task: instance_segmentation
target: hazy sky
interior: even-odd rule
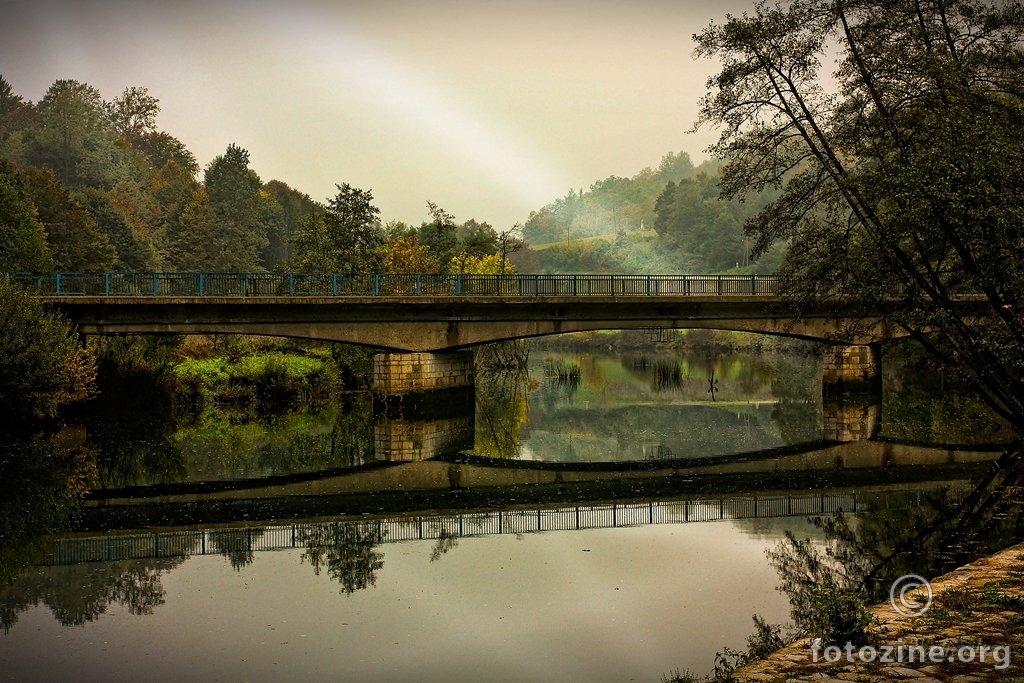
[[[349,0],[229,1],[70,0],[66,2],[0,0],[0,72],[21,96],[37,102],[56,79],[75,79],[97,87],[105,99],[113,99],[129,86],[145,86],[162,104],[157,126],[180,139],[204,166],[233,142],[250,151],[251,166],[264,181],[278,179],[322,202],[343,182],[372,191],[384,220],[397,219],[417,225],[427,218],[426,201],[433,201],[462,221],[473,217],[503,229],[567,192],[612,175],[631,176],[671,151],[687,151],[698,161],[715,133],[687,134],[714,63],[693,58],[691,35],[728,11],[740,13],[752,0],[689,1],[531,0]]]

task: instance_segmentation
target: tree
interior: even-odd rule
[[[42,303],[15,285],[0,278],[0,355],[5,360],[0,365],[0,408],[5,416],[5,423],[10,426],[20,425],[24,422],[56,417],[61,407],[91,393],[95,378],[95,365],[93,356],[79,346],[72,327],[57,314],[43,310]]]
[[[449,261],[458,253],[458,240],[457,227],[454,216],[429,200],[427,206],[431,219],[429,223],[423,223],[419,230],[419,242],[429,248],[433,256],[437,258],[442,269],[447,268]]]
[[[47,91],[36,107],[38,124],[32,130],[32,152],[29,160],[32,164],[45,166],[53,170],[64,184],[75,189],[87,186],[97,186],[108,188],[127,175],[124,150],[116,145],[116,133],[109,119],[100,93],[92,86],[72,80],[57,80]]]
[[[182,211],[168,236],[166,258],[177,268],[190,271],[212,270],[217,271],[246,271],[249,264],[235,260],[239,253],[229,234],[222,229],[205,189],[200,187],[194,191],[191,199]]]
[[[330,199],[324,212],[311,214],[304,222],[294,241],[293,263],[296,268],[304,272],[319,273],[336,273],[352,275],[368,275],[379,271],[383,235],[379,222],[379,209],[372,204],[372,191],[352,187],[345,183],[336,186],[338,193]]]
[[[61,271],[90,272],[109,270],[116,260],[116,251],[107,236],[99,230],[95,222],[86,210],[71,194],[51,170],[43,168],[29,168],[22,173],[27,197],[30,198],[45,229],[48,248],[53,257],[53,267]]]
[[[115,131],[127,141],[134,146],[146,135],[155,132],[156,118],[160,111],[159,100],[149,94],[148,89],[141,87],[129,87],[124,90],[121,96],[106,104],[105,108]]]
[[[42,224],[38,219],[34,206],[26,195],[22,180],[9,163],[0,158],[0,271],[8,272],[17,271],[44,271],[52,269],[53,261],[46,245],[46,235]]]
[[[239,272],[260,270],[260,251],[267,246],[266,227],[262,221],[264,206],[261,190],[262,183],[258,175],[249,168],[249,152],[231,143],[223,155],[216,157],[208,166],[204,175],[204,194],[194,194],[192,201],[185,211],[191,211],[188,225],[182,227],[187,241],[177,240],[177,250],[181,258],[195,268],[210,270]],[[190,250],[194,252],[191,256],[187,255]]]
[[[509,256],[524,249],[528,246],[522,235],[522,225],[517,223],[510,228],[497,234],[497,246],[501,261],[501,271],[503,274],[510,265],[506,263]]]
[[[271,180],[265,184],[263,190],[280,208],[280,213],[275,213],[272,221],[268,223],[268,245],[263,251],[262,257],[263,265],[269,269],[287,262],[291,255],[293,237],[299,232],[302,223],[311,213],[323,209],[307,195],[296,190],[281,181]]]
[[[470,219],[457,228],[456,232],[460,249],[472,256],[481,257],[488,255],[494,252],[497,246],[498,234],[490,224],[478,222],[474,219]]]
[[[187,172],[189,176],[194,177],[198,174],[199,166],[195,156],[186,148],[182,142],[167,133],[159,131],[154,131],[142,134],[132,142],[133,146],[146,158],[154,169],[160,169],[172,162]]]
[[[384,246],[382,254],[382,269],[384,273],[395,274],[415,274],[436,273],[440,271],[440,265],[437,259],[430,255],[429,248],[419,243],[417,235],[413,234],[389,242]]]
[[[101,233],[105,235],[116,251],[116,260],[113,267],[119,270],[132,271],[140,271],[153,270],[156,263],[156,253],[150,243],[136,235],[123,211],[119,208],[106,192],[90,188],[78,193],[77,198],[79,202],[86,210]]]
[[[30,103],[26,103],[22,97],[14,94],[11,84],[0,75],[0,156],[19,163],[24,155],[25,139],[25,133],[33,124],[35,112]]]
[[[797,306],[839,300],[854,313],[881,312],[967,380],[987,403],[1024,436],[1024,265],[1019,258],[1024,248],[1024,53],[1024,9],[1019,2],[986,3],[979,0],[798,0],[785,5],[757,4],[751,14],[711,25],[695,37],[698,55],[721,59],[722,71],[710,79],[698,122],[722,125],[722,134],[712,151],[726,160],[721,187],[728,198],[776,186],[782,194],[746,223],[759,253],[781,238],[791,242],[783,274],[785,290]],[[822,86],[821,59],[828,53],[838,54],[834,91]],[[980,294],[982,299],[972,308],[961,299],[965,294]]]

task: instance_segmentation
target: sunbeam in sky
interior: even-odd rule
[[[437,160],[436,174],[443,175],[446,167],[461,163],[469,167],[486,193],[504,203],[541,206],[570,187],[571,178],[551,157],[538,150],[531,141],[493,121],[461,100],[459,96],[409,65],[390,57],[363,37],[337,26],[327,28],[319,21],[315,26],[293,23],[288,28],[291,45],[304,45],[310,63],[321,65],[319,76],[335,84],[350,84],[351,88],[339,88],[333,92],[332,105],[343,111],[354,97],[380,110],[380,115],[392,118],[415,139],[434,146],[443,153]],[[399,153],[392,163],[401,165],[406,162]],[[366,144],[386,143],[369,139]]]

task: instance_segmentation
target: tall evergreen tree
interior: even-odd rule
[[[260,252],[267,245],[266,228],[262,221],[261,179],[249,166],[249,152],[232,143],[223,155],[217,157],[208,166],[204,175],[205,198],[193,198],[208,205],[203,207],[193,205],[193,218],[202,215],[202,220],[193,220],[190,226],[193,231],[188,242],[181,246],[187,249],[189,243],[206,256],[196,264],[203,269],[229,271],[260,271]]]
[[[116,252],[106,235],[99,230],[95,222],[85,209],[49,169],[31,168],[22,173],[25,182],[26,194],[35,206],[46,233],[47,245],[53,257],[53,266],[59,271],[92,272],[109,270],[116,262]]]
[[[46,235],[43,225],[38,219],[34,205],[26,195],[21,178],[7,161],[0,158],[0,271],[6,272],[17,271],[46,271],[52,268],[53,260],[46,245]]]

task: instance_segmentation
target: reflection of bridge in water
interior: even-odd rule
[[[819,479],[828,474],[838,484],[864,474],[883,482],[927,480],[933,468],[983,466],[999,457],[1001,447],[965,446],[929,447],[881,440],[868,440],[843,443],[814,443],[737,455],[623,462],[569,463],[509,460],[464,456],[408,462],[380,463],[349,469],[265,479],[208,482],[93,491],[85,503],[99,512],[113,508],[129,508],[147,505],[171,505],[367,494],[429,492],[610,482],[639,482],[643,480],[694,480],[713,487],[722,475],[745,475],[759,481],[758,491],[771,489],[773,476],[789,475],[789,489],[798,478]]]
[[[626,527],[733,520],[778,518],[918,508],[928,488],[908,490],[833,492],[794,495],[748,496],[567,506],[430,515],[407,515],[367,520],[277,524],[197,530],[175,530],[142,534],[111,534],[93,537],[71,537],[54,540],[42,564],[50,565],[223,554],[234,552],[274,551],[315,546],[340,546],[354,539],[374,544],[480,536]]]

